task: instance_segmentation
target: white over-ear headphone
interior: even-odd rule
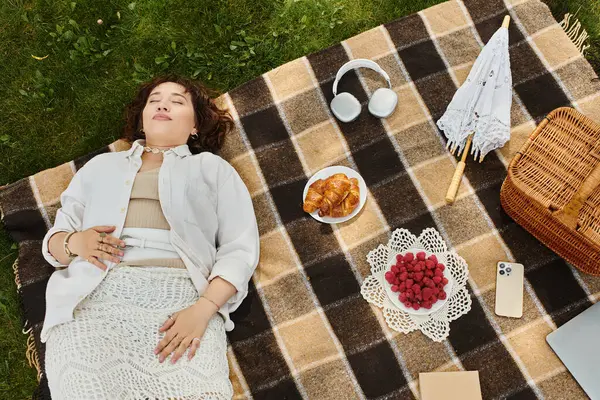
[[[359,115],[361,111],[361,104],[351,93],[343,92],[337,95],[337,86],[339,81],[346,72],[358,67],[363,67],[371,69],[377,72],[385,78],[388,84],[388,88],[380,88],[375,91],[369,100],[368,109],[371,114],[380,118],[386,118],[394,111],[398,101],[397,94],[391,89],[392,85],[388,75],[376,62],[366,59],[355,59],[344,64],[337,73],[333,86],[333,91],[334,97],[330,105],[332,111],[336,118],[343,122],[349,122],[355,120]]]

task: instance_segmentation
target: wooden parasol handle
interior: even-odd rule
[[[471,134],[468,138],[463,151],[461,159],[457,166],[450,185],[447,192],[445,199],[448,204],[452,204],[455,200],[460,184],[464,171],[466,164],[466,158],[472,141],[473,135]]]

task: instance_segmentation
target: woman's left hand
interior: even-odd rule
[[[172,353],[171,362],[174,363],[182,356],[188,347],[191,347],[188,356],[188,360],[192,359],[194,356],[210,320],[215,313],[215,311],[210,303],[208,305],[203,302],[198,302],[185,309],[171,315],[160,328],[158,332],[166,332],[164,337],[158,344],[154,351],[154,354],[159,354],[159,362],[163,362]]]

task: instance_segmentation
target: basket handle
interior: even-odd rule
[[[578,219],[580,211],[587,200],[592,193],[600,184],[600,161],[598,163],[582,184],[579,189],[572,198],[561,210],[557,210],[554,214],[557,219],[571,229],[576,229],[578,225]],[[596,153],[592,154],[592,157],[600,159],[600,155]]]

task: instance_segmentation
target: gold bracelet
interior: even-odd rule
[[[73,258],[77,256],[79,256],[78,255],[70,251],[70,250],[68,247],[68,241],[73,234],[77,233],[77,231],[72,231],[74,232],[69,232],[65,237],[63,243],[64,250],[68,257]]]
[[[212,300],[208,298],[203,295],[200,297],[203,298],[207,300],[213,304],[217,307],[217,311],[220,310],[221,306],[220,306],[215,302]]]

